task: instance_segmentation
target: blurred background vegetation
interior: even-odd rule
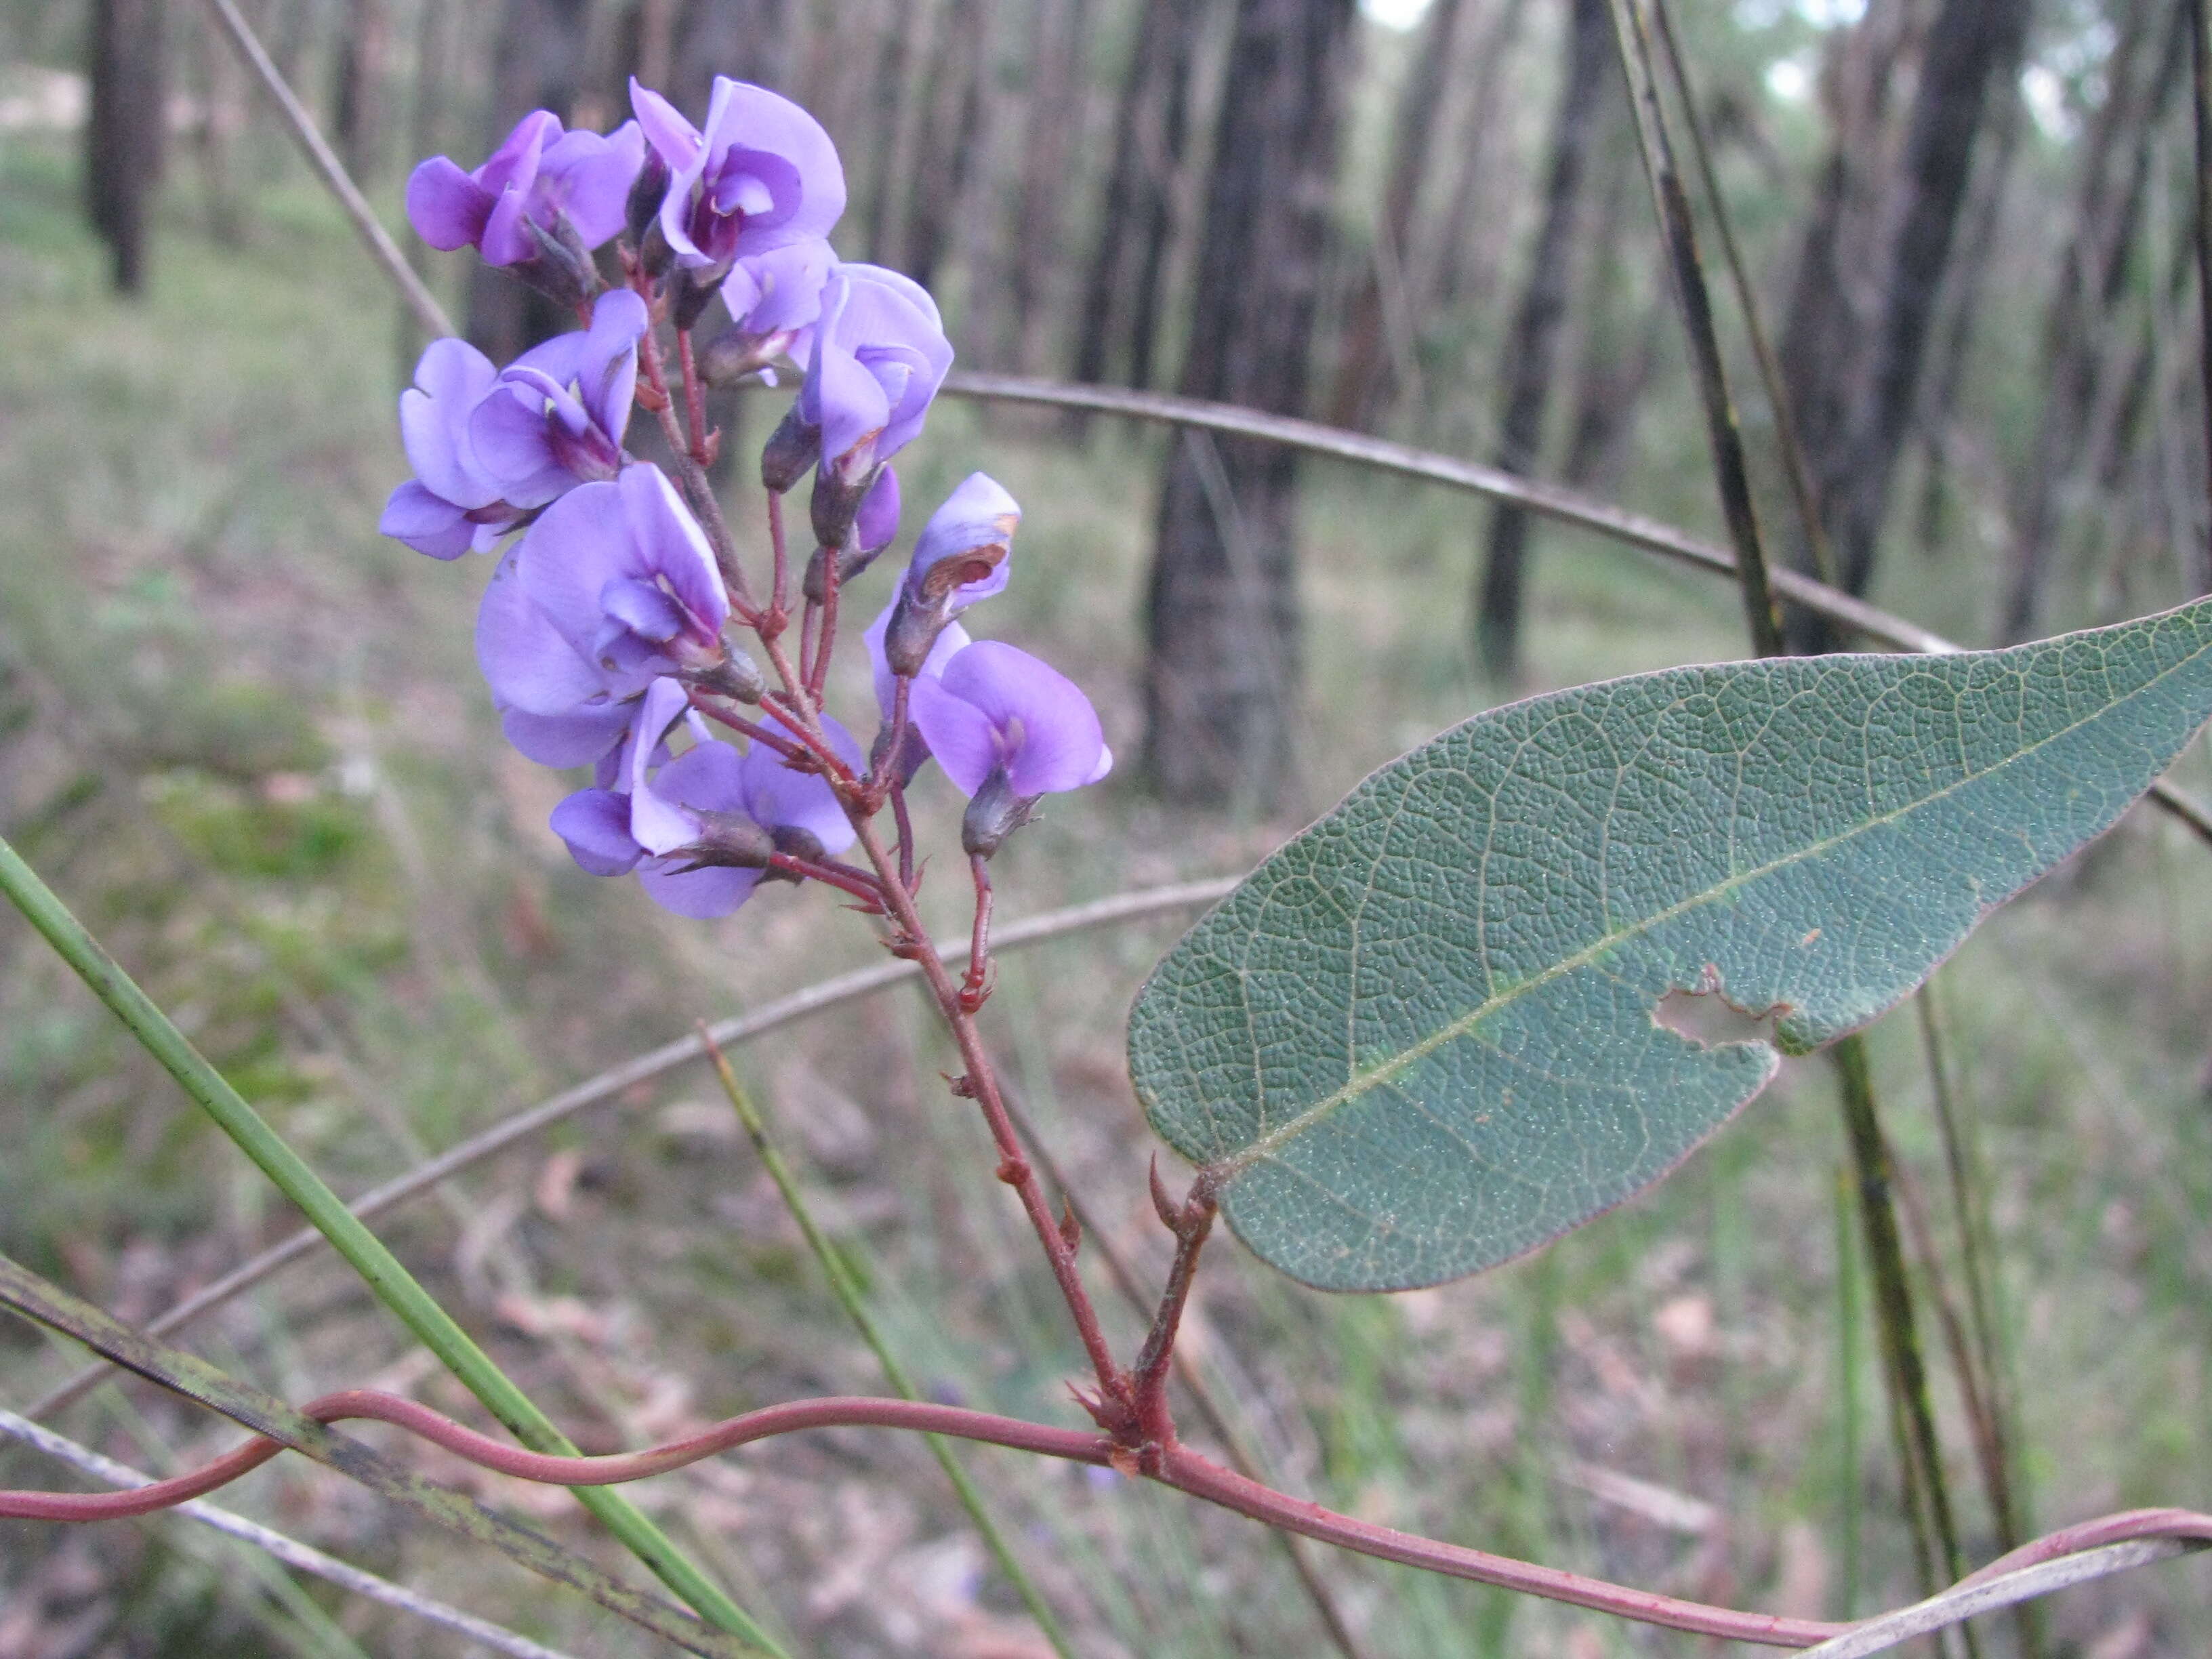
[[[544,824],[562,783],[503,750],[468,646],[481,562],[434,567],[373,533],[402,461],[392,410],[422,343],[209,26],[187,0],[4,0],[0,39],[0,827],[341,1191],[358,1192],[571,1080],[874,954],[820,890],[770,895],[722,925],[684,923],[574,869]],[[966,367],[1182,391],[1323,419],[1559,482],[1720,539],[1713,477],[1603,5],[1577,0],[255,0],[246,11],[384,210],[421,155],[474,161],[528,107],[611,126],[633,70],[697,113],[714,72],[763,81],[814,108],[842,147],[854,194],[837,246],[929,282]],[[1990,644],[2157,609],[2210,587],[2185,0],[1742,0],[1677,8],[1688,77],[1849,586],[1958,640]],[[1302,1291],[1224,1248],[1208,1263],[1191,1347],[1279,1484],[1373,1519],[1699,1597],[1832,1618],[1896,1604],[1918,1588],[1827,1067],[1807,1062],[1662,1188],[1534,1259],[1445,1290],[1359,1300]],[[1457,495],[1231,440],[947,400],[902,464],[913,520],[979,465],[1024,502],[1017,583],[978,624],[1043,651],[1094,693],[1124,764],[1107,787],[1063,799],[1000,861],[1005,915],[1248,865],[1379,761],[1509,695],[1743,650],[1728,586]],[[1904,1194],[1928,1218],[1911,1257],[1950,1486],[1970,1558],[1997,1540],[1941,1316],[1960,1301],[1962,1221],[1992,1240],[1996,1364],[2013,1478],[2034,1524],[2212,1495],[2212,893],[2202,844],[2142,811],[1978,935],[1939,980],[1934,1007],[1968,1146],[1966,1217],[1953,1205],[1923,1026],[1903,1012],[1871,1043]],[[881,1389],[709,1078],[683,1071],[448,1184],[384,1230],[586,1449],[613,1449],[797,1394]],[[917,1000],[889,993],[738,1054],[908,1362],[939,1396],[1059,1421],[1079,1358],[972,1121],[941,1095],[951,1054]],[[142,1321],[289,1230],[295,1221],[19,922],[0,917],[0,1249]],[[806,1653],[1023,1656],[1044,1650],[920,1446],[858,1430],[784,1441],[653,1484],[643,1500]],[[968,1457],[1086,1655],[1334,1651],[1280,1552],[1251,1526],[1159,1493],[983,1450]],[[466,1652],[398,1614],[275,1583],[178,1521],[74,1533],[0,1524],[0,1656]],[[1024,1098],[1116,1239],[1158,1272],[1121,1024],[1173,918],[1009,955],[988,1024]],[[583,1656],[639,1651],[633,1632],[408,1531],[362,1493],[285,1461],[230,1495],[274,1523]],[[292,1398],[371,1382],[463,1406],[327,1260],[296,1267],[195,1328],[203,1352]],[[1705,1644],[1355,1559],[1319,1571],[1363,1653],[1687,1655]],[[2212,1648],[2212,1569],[2198,1561],[2073,1591],[2028,1626],[1990,1620],[1980,1650],[2137,1659]],[[117,1455],[156,1468],[228,1443],[203,1416],[138,1389],[107,1389],[58,1420]],[[1717,269],[1722,327],[1770,538],[1803,562],[1771,407]],[[424,270],[480,341],[510,352],[543,323],[463,258],[419,252]],[[74,1363],[14,1323],[0,1329],[0,1402],[21,1409]],[[758,392],[725,404],[732,522],[760,521],[746,455],[781,408]],[[595,1549],[571,1500],[425,1462]],[[54,1465],[0,1449],[0,1485],[58,1485]],[[965,924],[948,882],[925,893],[950,931]],[[921,806],[939,836],[955,816],[941,786]],[[2177,779],[2212,784],[2201,743]]]

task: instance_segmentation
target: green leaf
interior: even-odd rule
[[[1387,1291],[1442,1282],[1528,1251],[1656,1182],[1767,1083],[1779,1062],[1862,1026],[1915,988],[1988,913],[2112,823],[2212,715],[2212,599],[2159,617],[2003,651],[1938,657],[1838,656],[1676,669],[1541,696],[1482,714],[1384,767],[1266,862],[1172,951],[1139,994],[1130,1026],[1132,1076],[1154,1127],[1218,1182],[1225,1217],[1252,1249],[1293,1277],[1324,1289]],[[1673,991],[1708,992],[1774,1020],[1775,1038],[1698,1045],[1654,1018]]]

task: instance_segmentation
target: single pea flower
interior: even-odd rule
[[[722,270],[739,258],[828,236],[846,206],[846,183],[835,145],[819,123],[801,106],[766,88],[719,76],[714,79],[705,129],[696,128],[660,94],[630,81],[632,106],[646,138],[668,167],[671,179],[658,216],[660,233],[678,264],[691,269]]]
[[[498,372],[484,355],[461,339],[449,337],[433,342],[417,362],[414,385],[400,395],[399,415],[403,447],[416,477],[394,489],[380,520],[380,532],[433,557],[448,561],[471,550],[487,551],[526,517],[525,510],[506,499],[502,483],[479,459],[472,434],[473,416],[497,383]]]
[[[1106,776],[1114,762],[1095,709],[1079,687],[1038,659],[1005,642],[983,640],[953,653],[939,676],[917,675],[909,693],[912,720],[948,776],[971,800],[963,827],[963,847],[970,853],[989,857],[1010,832],[1026,822],[1041,796],[1084,787]]]
[[[598,247],[623,228],[626,198],[645,156],[645,137],[634,121],[605,137],[586,131],[564,131],[558,116],[541,109],[526,115],[483,165],[467,172],[444,155],[421,162],[410,176],[405,191],[405,212],[418,234],[432,246],[448,251],[474,245],[489,264],[523,266],[543,256],[542,235],[558,238],[563,223],[585,251]]]
[[[504,371],[470,417],[470,440],[480,467],[499,483],[505,500],[523,507],[543,507],[580,483],[613,479],[625,459],[622,446],[633,405],[640,339],[649,325],[646,301],[629,289],[613,289],[598,296],[589,330],[560,335],[526,353]]]
[[[768,873],[769,860],[783,850],[814,860],[851,846],[854,831],[826,781],[818,774],[794,772],[763,744],[742,752],[699,729],[681,684],[665,678],[654,682],[642,697],[623,752],[617,789],[603,787],[576,792],[556,806],[550,823],[580,866],[595,875],[619,875],[635,869],[649,896],[676,914],[702,919],[726,915],[740,906]],[[824,733],[839,757],[857,766],[859,749],[848,732],[825,715]],[[670,760],[665,735],[679,717],[693,725],[694,745]]]
[[[890,459],[920,434],[927,411],[954,358],[935,303],[923,287],[897,272],[864,264],[842,264],[831,272],[825,287],[813,350],[795,412],[798,421],[816,434],[820,469],[845,488],[857,492],[879,463]]]

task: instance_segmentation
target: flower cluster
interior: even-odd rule
[[[890,883],[915,881],[903,791],[932,757],[969,799],[962,843],[977,871],[1044,795],[1097,781],[1113,763],[1095,711],[1079,688],[1012,645],[971,639],[957,617],[1006,586],[1019,506],[981,471],[957,486],[927,524],[892,598],[862,636],[874,673],[882,727],[868,753],[823,704],[842,589],[896,540],[902,501],[893,458],[918,436],[953,358],[934,301],[899,272],[837,258],[830,240],[847,200],[842,166],[830,137],[805,110],[767,89],[717,76],[702,127],[633,82],[633,119],[611,135],[566,131],[550,112],[531,113],[480,167],[436,156],[416,167],[405,192],[410,221],[434,247],[467,247],[575,312],[580,325],[501,368],[458,338],[433,343],[399,403],[403,442],[415,476],[392,493],[380,530],[433,558],[499,552],[477,620],[477,653],[509,741],[542,764],[592,768],[592,784],[564,799],[550,821],[580,867],[600,876],[635,872],[652,898],[688,917],[727,915],[768,878],[830,880],[881,911]],[[798,374],[798,396],[762,453],[774,576],[759,601],[701,470],[719,435],[700,429],[702,388]],[[792,596],[779,501],[811,472],[813,552]],[[899,809],[900,874],[837,862],[887,802]],[[625,449],[634,407],[657,416],[670,470]],[[659,330],[673,327],[682,384],[672,386]],[[728,320],[708,337],[694,337],[718,297]],[[735,636],[744,630],[776,672],[766,676]],[[799,647],[794,668],[781,641],[795,619]]]

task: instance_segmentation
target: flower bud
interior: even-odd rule
[[[970,799],[962,823],[962,846],[966,854],[988,859],[994,855],[1009,835],[1030,821],[1039,796],[1016,796],[1003,767],[994,768]]]
[[[534,256],[511,267],[515,276],[564,310],[572,309],[598,292],[601,283],[590,253],[563,213],[555,215],[555,228],[550,231],[533,219],[524,220],[524,227],[538,250]]]
[[[669,856],[687,861],[690,866],[760,869],[767,867],[773,854],[779,850],[776,835],[738,813],[692,808],[692,816],[698,821],[701,833],[696,841],[677,849]]]
[[[644,162],[629,191],[625,206],[625,221],[629,239],[634,246],[644,249],[655,226],[672,178],[670,166],[657,149],[647,146]],[[665,238],[660,241],[664,258],[668,252]]]
[[[749,705],[759,705],[766,690],[766,680],[761,670],[745,653],[724,641],[725,654],[719,661],[689,670],[682,676],[690,684]]]
[[[709,386],[726,386],[769,369],[788,351],[797,331],[780,330],[755,334],[737,325],[715,336],[699,353],[698,364],[701,378]]]
[[[896,599],[884,638],[884,658],[895,677],[911,678],[921,673],[937,640],[951,619],[939,608],[916,605],[910,593],[902,588]]]
[[[688,331],[694,327],[718,293],[719,273],[687,268],[678,270],[671,280],[671,314],[673,325],[679,331]]]
[[[830,469],[817,468],[810,501],[811,521],[819,546],[841,547],[854,539],[852,534],[860,507],[875,479],[874,470],[850,481]]]
[[[816,462],[819,441],[818,429],[803,420],[795,404],[766,443],[762,454],[762,477],[764,488],[778,495],[787,494]]]

